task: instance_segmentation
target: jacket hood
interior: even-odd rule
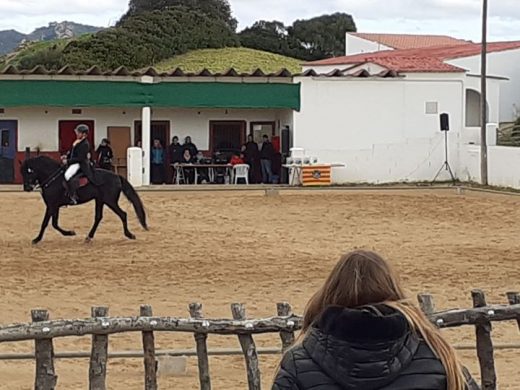
[[[321,367],[323,371],[345,389],[361,389],[365,390],[378,389],[393,382],[402,371],[410,364],[419,346],[420,340],[411,329],[405,317],[399,312],[394,309],[384,305],[362,307],[357,309],[349,309],[341,307],[331,307],[327,308],[313,326],[310,332],[303,342],[303,346],[315,363]]]

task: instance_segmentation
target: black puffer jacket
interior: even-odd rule
[[[387,306],[380,305],[354,310],[337,307],[328,308],[300,346],[295,347],[286,354],[272,389],[277,390],[359,390],[446,390],[446,377],[444,367],[424,341],[413,333],[403,315]],[[471,390],[479,388],[473,381]]]

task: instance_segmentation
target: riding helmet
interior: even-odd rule
[[[83,133],[88,133],[89,131],[89,130],[88,126],[84,124],[79,124],[75,129],[76,132]]]

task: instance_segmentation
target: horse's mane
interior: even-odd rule
[[[37,167],[45,169],[43,170],[48,170],[52,169],[56,170],[61,166],[60,162],[47,156],[39,156],[31,158],[25,161],[24,162],[24,166],[28,165],[34,168]]]

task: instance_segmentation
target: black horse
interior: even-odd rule
[[[39,234],[32,242],[36,244],[40,242],[51,218],[52,218],[52,226],[64,236],[75,236],[75,232],[62,229],[58,223],[60,207],[70,205],[70,200],[66,193],[64,186],[64,167],[57,161],[45,156],[40,156],[23,161],[21,168],[24,183],[24,191],[31,192],[40,186],[42,197],[46,205],[46,210]],[[142,202],[135,190],[126,179],[110,171],[97,169],[96,176],[99,186],[94,186],[88,183],[77,190],[79,205],[95,200],[96,207],[94,224],[86,239],[87,243],[93,239],[99,224],[103,217],[103,209],[106,204],[113,212],[119,216],[122,222],[125,236],[132,240],[136,238],[128,229],[127,218],[127,213],[119,207],[118,202],[122,192],[133,205],[139,221],[143,228],[147,231],[146,215]]]

